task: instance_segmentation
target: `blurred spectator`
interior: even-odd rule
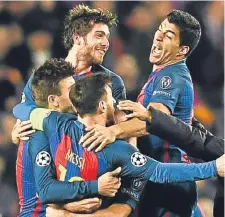
[[[1,135],[0,147],[0,151],[5,157],[5,171],[3,181],[15,188],[16,187],[15,172],[15,165],[17,150],[17,146],[12,143],[11,138],[11,132],[16,122],[15,118],[10,114],[6,113],[2,113],[0,114],[1,120],[0,126],[2,137]]]
[[[51,44],[52,46],[52,39],[51,34],[47,31],[39,29],[35,29],[37,30],[33,30],[28,36],[28,46],[30,50],[31,56],[31,60],[32,64],[31,67],[30,72],[31,70],[32,69],[36,69],[46,61],[52,57]]]
[[[14,125],[16,120],[15,119],[11,114],[7,114],[1,113],[0,118],[1,121],[0,126],[0,193],[1,191],[0,198],[0,213],[4,217],[13,217],[17,216],[19,209],[18,199],[16,191],[15,172],[15,164],[16,158],[17,148],[11,141],[11,131]]]
[[[126,54],[122,54],[117,60],[114,69],[115,72],[122,77],[123,80],[126,87],[127,94],[127,98],[135,102],[140,91],[142,84],[142,83],[140,80],[140,73],[139,68],[137,64],[136,60],[132,55]]]
[[[2,177],[5,170],[5,156],[4,154],[0,152],[0,193],[1,191],[0,198],[0,216],[5,217],[16,217],[18,213],[19,209],[18,204],[18,198],[16,192],[16,190],[14,189],[5,182],[3,182]]]

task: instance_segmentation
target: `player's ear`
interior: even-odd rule
[[[182,46],[179,48],[178,55],[184,55],[184,56],[189,52],[190,48],[189,46]]]
[[[74,32],[73,37],[74,44],[80,46],[78,45],[82,45],[83,41],[83,37],[79,36],[76,32],[75,34]]]
[[[78,41],[80,41],[79,36],[77,33],[74,33],[72,37],[73,37],[73,41],[75,45],[79,45],[80,42]]]
[[[48,104],[52,107],[58,107],[59,105],[59,101],[58,96],[54,95],[49,95],[48,98]]]
[[[101,100],[99,103],[99,109],[101,113],[105,113],[106,111],[106,107],[105,102]]]

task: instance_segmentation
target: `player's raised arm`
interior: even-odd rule
[[[225,155],[215,161],[213,161],[206,163],[195,164],[171,163],[162,163],[157,161],[142,154],[135,148],[127,143],[119,140],[110,146],[107,146],[103,151],[109,160],[109,163],[113,165],[115,164],[121,166],[122,170],[121,172],[121,176],[136,177],[144,177],[144,180],[149,180],[153,182],[162,183],[193,181],[215,177],[218,175],[224,177],[224,162]],[[120,150],[119,152],[115,150]]]

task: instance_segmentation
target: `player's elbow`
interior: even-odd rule
[[[49,198],[47,194],[46,194],[42,191],[40,191],[38,195],[38,197],[42,204],[46,204],[53,203],[53,202],[52,198]]]

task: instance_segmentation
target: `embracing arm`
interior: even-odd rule
[[[74,200],[83,198],[92,195],[98,194],[98,181],[88,181],[64,182],[56,180],[56,175],[55,166],[52,157],[50,153],[50,149],[49,144],[47,139],[42,132],[36,132],[29,141],[28,147],[29,155],[32,161],[35,180],[37,191],[40,199],[42,203],[61,203]]]
[[[150,106],[148,111],[145,107],[138,103],[126,100],[119,104],[120,109],[124,109],[133,112],[126,117],[130,118],[136,117],[143,121],[145,120],[147,124],[147,130],[148,132],[157,136],[174,144],[182,149],[188,153],[188,155],[202,159],[206,161],[214,160],[224,154],[224,139],[219,138],[215,136],[205,129],[200,123],[195,120],[191,126],[185,123],[177,118],[160,111]]]
[[[125,204],[114,204],[105,209],[99,210],[93,213],[89,214],[78,214],[72,213],[68,211],[54,208],[52,207],[48,207],[46,211],[46,217],[101,217],[105,216],[110,217],[128,217],[131,212],[131,208],[129,205]]]
[[[167,115],[151,107],[149,108],[151,119],[152,120],[148,119],[147,126],[148,132],[158,136],[176,145],[181,148],[185,151],[191,156],[195,157],[200,158],[206,161],[214,160],[224,154],[224,139],[219,138],[210,133],[209,131],[205,130],[204,131],[199,128],[194,127],[190,126],[177,118]]]

